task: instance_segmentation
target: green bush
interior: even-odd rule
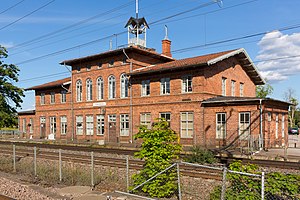
[[[214,153],[207,149],[205,149],[199,146],[193,146],[191,150],[191,154],[186,157],[185,160],[187,162],[193,163],[206,164],[212,164],[218,162],[218,159],[216,159]]]
[[[177,137],[176,133],[172,130],[170,128],[167,121],[163,120],[159,120],[159,122],[155,123],[150,130],[143,126],[139,127],[139,132],[135,135],[135,139],[142,139],[143,141],[140,151],[135,154],[136,157],[145,160],[144,166],[140,173],[133,175],[134,187],[139,185],[143,183],[150,178],[154,176],[158,173],[164,170],[171,165],[174,159],[178,159],[178,156],[181,150],[181,146],[177,143]],[[144,185],[137,189],[140,192],[149,194],[152,197],[169,197],[173,195],[177,189],[176,178],[176,170],[173,168],[158,176]]]

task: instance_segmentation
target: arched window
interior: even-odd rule
[[[76,98],[77,102],[81,102],[82,100],[82,81],[80,80],[79,79],[76,83]]]
[[[92,80],[91,79],[87,79],[86,82],[86,99],[87,101],[91,101],[92,99]]]
[[[122,74],[120,78],[120,94],[121,98],[129,97],[128,96],[128,80],[125,74]]]
[[[109,83],[109,99],[112,99],[116,97],[116,85],[115,78],[112,74],[111,77],[110,75],[108,79]]]
[[[102,100],[104,96],[104,85],[102,77],[99,77],[97,80],[97,98],[98,100]]]

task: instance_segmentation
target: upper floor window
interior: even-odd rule
[[[61,92],[61,103],[65,103],[66,101],[66,92],[67,91],[63,90]]]
[[[79,79],[76,83],[76,98],[77,102],[81,102],[82,100],[82,81],[80,80]]]
[[[240,139],[248,139],[248,136],[250,136],[250,112],[243,112],[239,113],[239,131]]]
[[[216,138],[219,139],[225,139],[226,137],[226,113],[217,113],[216,116]]]
[[[45,104],[45,93],[41,93],[40,96],[40,104],[43,105]]]
[[[233,79],[231,82],[231,96],[235,96],[235,82]]]
[[[149,96],[150,94],[150,80],[144,80],[143,82],[142,80],[141,89],[141,96]]]
[[[102,100],[104,96],[104,83],[102,77],[99,77],[97,80],[97,98],[98,100]]]
[[[244,83],[240,83],[240,97],[243,97],[244,95]]]
[[[50,94],[50,103],[53,104],[55,103],[55,94],[56,93],[52,92]]]
[[[226,96],[226,81],[227,79],[223,77],[222,80],[222,96]]]
[[[114,99],[116,96],[116,81],[114,76],[112,74],[111,77],[110,75],[108,79],[109,83],[109,99]]]
[[[192,92],[192,76],[190,75],[186,76],[183,76],[182,79],[182,93],[185,93]]]
[[[108,62],[108,67],[113,67],[114,65],[114,60],[113,59]]]
[[[129,97],[128,96],[128,80],[125,74],[122,74],[120,78],[121,83],[120,86],[121,98]]]
[[[87,79],[86,82],[86,95],[87,101],[91,101],[92,99],[92,80],[91,79]]]
[[[162,78],[161,81],[161,94],[170,94],[170,78]]]

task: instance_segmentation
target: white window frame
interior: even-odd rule
[[[40,103],[41,105],[45,105],[45,93],[41,93],[40,96]]]
[[[57,126],[56,117],[54,116],[50,116],[50,125],[49,123],[50,127],[50,134],[54,134],[55,135],[57,130]]]
[[[60,131],[61,135],[66,135],[67,131],[67,116],[61,116],[60,119]]]
[[[120,117],[120,136],[129,136],[129,114],[121,114]]]
[[[81,80],[77,80],[76,83],[76,101],[78,102],[82,102],[82,81]]]
[[[181,138],[193,138],[194,132],[194,113],[192,112],[181,112],[180,115],[180,134]],[[192,116],[192,119],[189,118],[189,116]],[[189,128],[190,123],[192,128]],[[184,116],[185,114],[185,118],[184,120]],[[188,133],[191,132],[191,134]]]
[[[243,97],[244,95],[244,83],[240,83],[240,97]]]
[[[171,121],[171,112],[162,112],[160,113],[159,114],[159,118],[163,118],[170,123]],[[163,117],[167,115],[169,115],[169,119],[168,119],[165,117]]]
[[[250,134],[251,128],[250,130],[251,126],[250,128],[251,120],[251,113],[249,112],[240,112],[239,115],[239,135],[241,140],[245,139],[247,140],[251,133]],[[246,115],[250,115],[247,117],[249,117],[249,121],[246,121]],[[244,119],[242,122],[242,115],[244,115]]]
[[[50,104],[55,104],[55,92],[50,92]]]
[[[278,139],[279,125],[279,115],[280,114],[276,113],[275,118],[275,138]]]
[[[114,61],[115,63],[114,59],[110,60],[108,63],[108,67],[113,67],[114,65]]]
[[[227,132],[226,131],[226,124],[227,122],[226,117],[226,113],[216,113],[216,139],[226,139]]]
[[[235,85],[236,81],[232,80],[231,81],[231,96],[235,96]]]
[[[141,83],[141,96],[150,96],[150,80],[143,80]]]
[[[282,138],[286,137],[285,136],[285,116],[286,115],[282,114]]]
[[[111,75],[108,77],[108,83],[109,81],[108,87],[109,99],[115,99],[116,97],[116,81],[115,76]]]
[[[127,76],[123,73],[122,75],[121,73],[120,80],[120,97],[123,98],[127,98],[128,96],[128,80]]]
[[[86,100],[88,101],[92,101],[93,99],[93,84],[91,79],[89,77],[86,81]]]
[[[62,90],[61,93],[61,103],[66,103],[66,93],[68,93],[64,90]]]
[[[116,122],[116,114],[111,114],[109,115],[108,116],[108,122]]]
[[[24,133],[28,132],[26,130],[27,125],[26,127],[26,125],[27,121],[26,123],[26,118],[23,118],[22,122],[23,124],[22,123],[23,127],[22,125],[23,130],[23,134]]]
[[[141,113],[140,116],[140,125],[143,125],[147,126],[147,129],[151,129],[151,113]]]
[[[223,77],[222,78],[222,96],[226,96],[226,84],[227,78]]]
[[[34,125],[33,118],[28,119],[30,120],[29,124],[30,122],[29,133],[33,133]]]
[[[161,78],[160,85],[160,94],[163,95],[169,95],[170,93],[170,78]]]
[[[96,116],[97,124],[97,135],[104,135],[105,131],[105,115],[98,115]]]
[[[86,135],[93,135],[94,131],[94,119],[93,115],[86,115]]]
[[[182,93],[191,93],[193,90],[192,81],[193,77],[190,75],[186,75],[182,77]]]
[[[104,82],[102,77],[98,77],[97,80],[97,100],[103,100],[104,96]]]
[[[78,115],[77,117],[76,115],[76,135],[83,135],[83,116],[82,115]]]

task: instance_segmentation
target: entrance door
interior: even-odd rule
[[[46,131],[46,118],[44,117],[40,117],[40,138],[43,139],[45,138],[46,134],[45,135]]]
[[[108,115],[109,129],[108,134],[108,138],[109,142],[113,143],[117,143],[118,141],[116,129],[116,115]]]

